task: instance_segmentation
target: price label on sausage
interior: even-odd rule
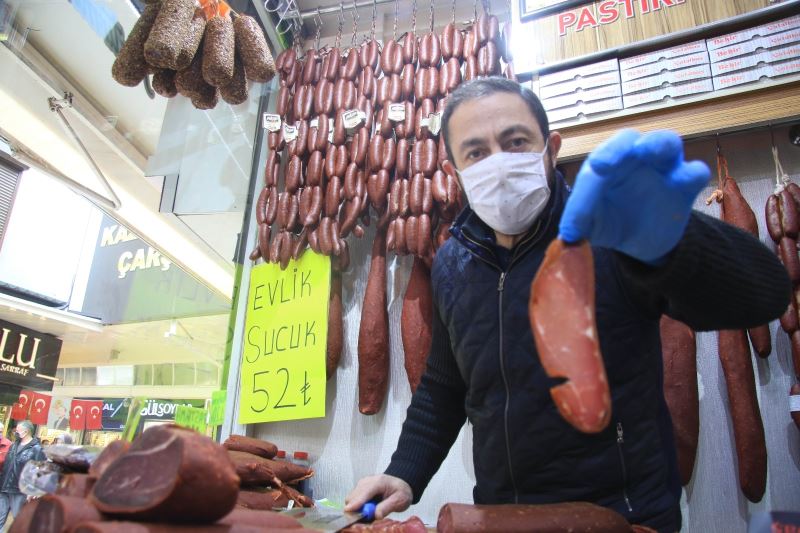
[[[366,116],[364,113],[359,110],[355,109],[353,110],[349,110],[344,112],[342,116],[343,124],[346,129],[351,130],[355,128],[365,120]]]
[[[297,128],[296,126],[292,126],[284,123],[283,128],[283,132],[284,138],[287,143],[292,141],[296,139],[298,135]]]
[[[389,105],[388,116],[389,120],[396,122],[403,121],[405,120],[405,104],[399,103],[394,103]]]
[[[245,321],[245,337],[242,355],[239,412],[238,421],[242,424],[321,417],[325,416],[326,377],[325,366],[327,339],[327,318],[330,287],[330,258],[307,250],[298,261],[291,261],[285,270],[281,270],[279,265],[266,263],[252,268]]]
[[[427,116],[428,124],[428,128],[430,132],[434,135],[438,135],[441,129],[441,113],[433,113]]]
[[[280,115],[264,113],[262,119],[262,123],[264,128],[268,131],[272,132],[276,132],[280,131],[281,127],[281,119]]]

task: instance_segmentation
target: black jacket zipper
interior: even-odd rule
[[[617,444],[622,472],[623,480],[623,497],[629,512],[634,512],[627,492],[627,486],[628,482],[626,465],[624,457],[623,447],[624,443],[624,436],[623,427],[621,422],[617,422],[616,426],[617,436]]]
[[[498,286],[499,336],[499,359],[502,376],[506,393],[506,397],[504,409],[504,429],[506,448],[507,463],[513,489],[514,499],[514,503],[519,503],[519,493],[514,474],[510,442],[509,429],[509,418],[508,413],[510,405],[510,389],[506,373],[505,366],[503,344],[503,296],[504,282],[507,275],[517,260],[522,254],[519,253],[523,246],[533,239],[536,231],[532,231],[529,236],[519,243],[507,269],[503,270],[499,265],[477,254],[474,255],[499,271],[500,275]],[[486,246],[472,239],[464,233],[462,233],[467,240],[491,252]]]

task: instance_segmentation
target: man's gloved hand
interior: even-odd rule
[[[593,245],[613,249],[650,265],[661,265],[677,245],[685,230],[695,197],[709,181],[710,173],[708,166],[699,161],[684,162],[682,139],[675,133],[664,130],[643,135],[633,130],[622,130],[591,153],[579,171],[573,191],[568,200],[560,222],[560,238],[569,243],[586,238]]]

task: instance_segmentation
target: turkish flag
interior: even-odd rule
[[[86,411],[86,430],[98,430],[102,429],[102,420],[103,400],[97,400],[95,401],[85,401],[84,404]]]
[[[70,430],[81,430],[85,429],[86,423],[86,412],[85,401],[73,399],[71,403],[70,414]]]
[[[29,413],[34,394],[33,391],[27,390],[22,390],[19,395],[18,401],[14,403],[12,407],[11,418],[15,420],[25,420]]]
[[[48,418],[50,405],[52,398],[50,395],[38,393],[34,392],[31,402],[30,419],[34,424],[47,424],[47,420]]]

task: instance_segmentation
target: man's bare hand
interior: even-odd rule
[[[372,499],[377,499],[381,500],[376,509],[375,514],[375,520],[383,519],[392,512],[400,512],[406,510],[411,505],[413,498],[411,487],[402,479],[383,474],[372,476],[361,479],[346,498],[344,511],[349,512],[359,512],[364,504]]]

